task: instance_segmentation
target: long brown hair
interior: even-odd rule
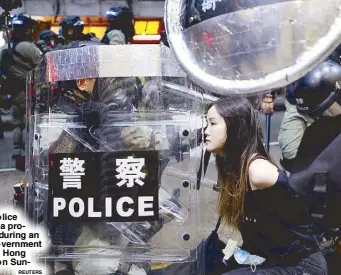
[[[253,155],[259,155],[273,163],[270,157],[264,147],[262,139],[263,137],[257,112],[252,106],[247,99],[240,96],[230,96],[215,102],[212,106],[216,106],[218,113],[223,117],[227,127],[227,137],[223,155],[216,155],[216,159],[218,174],[218,185],[220,188],[220,192],[218,200],[218,207],[219,213],[224,222],[236,229],[239,228],[240,219],[243,214],[243,207],[245,194],[248,189],[248,169]]]

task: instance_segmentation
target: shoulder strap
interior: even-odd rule
[[[202,173],[202,170],[204,171],[204,175],[205,175],[207,170],[211,153],[210,152],[206,150],[207,151],[202,150],[201,157],[201,159],[199,169],[197,173],[197,190],[199,190],[200,189]],[[217,233],[221,224],[221,222],[222,218],[220,216],[213,232],[216,233]],[[202,169],[202,166],[204,162],[204,168]]]
[[[202,150],[201,155],[200,165],[197,174],[197,182],[196,189],[199,190],[200,190],[202,174],[202,170],[204,170],[204,174],[205,176],[208,167],[209,161],[211,154],[210,152],[206,150],[207,151]],[[203,169],[203,165],[204,163],[204,167]]]
[[[221,222],[222,218],[220,216],[217,222],[216,226],[213,232],[217,233],[221,224]]]

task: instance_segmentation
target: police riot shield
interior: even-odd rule
[[[196,83],[206,89],[222,94],[232,93],[249,94],[284,87],[303,76],[331,54],[334,49],[341,43],[341,31],[339,27],[341,18],[340,8],[341,4],[340,0],[330,0],[323,3],[319,0],[182,0],[167,0],[166,5],[165,20],[169,43],[177,59],[190,78]]]
[[[45,228],[51,240],[51,249],[40,258],[71,264],[82,274],[81,270],[98,274],[96,268],[115,271],[121,264],[123,258],[125,262],[173,262],[194,260],[193,252],[202,238],[199,225],[200,215],[200,195],[195,187],[200,159],[204,104],[205,100],[214,100],[213,96],[205,95],[189,81],[173,57],[169,48],[159,45],[102,46],[83,47],[47,53],[39,66],[30,73],[28,80],[28,106],[27,110],[28,128],[26,179],[26,212],[36,225]]]

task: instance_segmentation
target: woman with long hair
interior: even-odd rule
[[[294,194],[289,187],[286,173],[278,168],[265,149],[262,140],[262,130],[259,122],[258,113],[246,99],[240,96],[229,96],[218,101],[211,105],[207,114],[207,126],[205,133],[206,149],[215,154],[218,174],[218,185],[219,189],[218,208],[219,215],[224,223],[240,231],[243,239],[243,244],[241,248],[236,248],[230,253],[235,255],[225,261],[229,275],[236,274],[301,274],[305,272],[310,275],[321,274],[328,274],[326,261],[322,253],[318,251],[315,239],[319,237],[311,233],[311,222],[305,208],[305,201]]]

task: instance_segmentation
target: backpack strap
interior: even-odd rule
[[[217,233],[221,224],[221,222],[222,218],[220,216],[217,222],[216,226],[213,232]]]
[[[204,174],[205,176],[208,167],[209,161],[211,154],[211,152],[202,150],[201,159],[199,169],[197,173],[197,190],[199,190],[200,189],[202,172],[202,166],[204,163],[204,169],[203,167]],[[221,222],[222,218],[220,216],[219,218],[216,225],[214,230],[213,233],[217,233],[221,224]]]

